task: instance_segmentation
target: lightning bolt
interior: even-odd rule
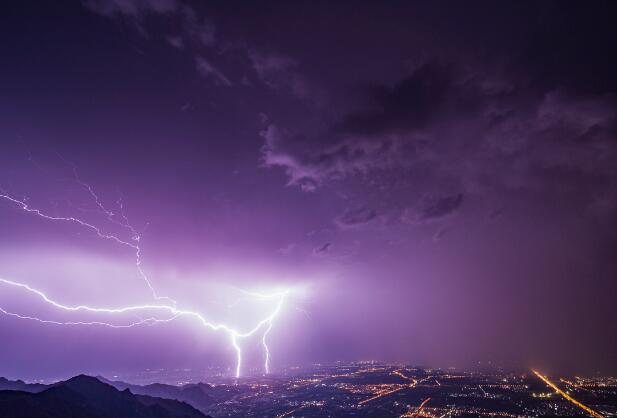
[[[94,224],[72,216],[61,216],[51,215],[29,205],[26,199],[19,199],[0,191],[0,198],[13,204],[23,211],[47,220],[73,223],[90,230],[99,238],[130,248],[134,252],[136,269],[150,291],[156,303],[115,308],[81,305],[71,306],[55,301],[42,291],[34,288],[27,284],[0,277],[1,284],[18,288],[34,295],[47,304],[57,309],[72,312],[86,312],[100,314],[120,314],[147,312],[159,314],[124,324],[118,324],[102,321],[57,321],[44,319],[34,316],[17,314],[0,307],[1,314],[21,319],[35,321],[43,324],[62,325],[95,325],[113,328],[129,328],[142,325],[152,325],[175,320],[181,317],[193,318],[211,331],[221,331],[227,334],[236,353],[235,377],[240,378],[242,362],[242,349],[238,341],[255,335],[263,328],[262,343],[265,352],[264,371],[269,374],[270,351],[266,339],[273,326],[274,320],[281,310],[288,294],[289,290],[267,294],[243,291],[247,296],[260,299],[272,299],[276,301],[274,309],[253,327],[247,331],[240,331],[222,323],[209,322],[200,312],[179,309],[175,300],[158,294],[142,267],[141,235],[128,221],[121,198],[117,201],[120,211],[119,219],[115,213],[105,207],[91,186],[81,181],[74,166],[75,181],[89,194],[97,208],[109,221],[129,231],[131,235],[131,240],[125,240],[105,231]]]
[[[265,353],[264,368],[266,375],[270,373],[269,365],[270,359],[270,353],[269,348],[267,344],[267,337],[273,326],[273,322],[274,318],[278,313],[282,306],[282,300],[279,300],[279,302],[271,317],[267,320],[266,324],[266,328],[262,336],[262,345]],[[256,292],[252,292],[241,289],[237,289],[242,293],[251,297],[262,299],[270,299],[275,297],[279,297],[283,296],[283,292],[272,294],[265,294]]]

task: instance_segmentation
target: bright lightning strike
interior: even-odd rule
[[[8,201],[27,213],[52,221],[71,222],[93,231],[98,238],[109,240],[118,244],[133,249],[135,256],[135,264],[139,274],[149,289],[156,303],[123,307],[119,308],[93,307],[83,305],[71,306],[63,304],[52,299],[43,292],[26,284],[0,277],[0,283],[4,285],[19,288],[34,295],[47,304],[59,310],[75,312],[79,311],[100,314],[123,314],[133,312],[146,312],[158,314],[147,318],[125,324],[118,324],[102,321],[72,321],[68,322],[43,319],[35,316],[23,315],[8,311],[0,307],[0,313],[16,318],[35,321],[43,324],[64,325],[96,325],[114,328],[129,328],[141,325],[150,325],[166,322],[170,322],[181,317],[187,317],[195,319],[205,327],[215,331],[221,331],[227,334],[236,353],[236,361],[235,376],[240,377],[242,362],[242,352],[239,340],[255,335],[263,329],[261,340],[265,355],[264,368],[265,372],[269,373],[270,352],[266,339],[273,326],[274,320],[281,310],[288,294],[289,290],[267,294],[241,291],[249,297],[259,299],[275,300],[275,306],[270,314],[257,323],[253,328],[243,332],[224,324],[211,322],[198,312],[179,309],[175,300],[165,296],[159,296],[148,277],[141,267],[142,255],[140,244],[141,235],[129,222],[125,214],[122,202],[118,201],[120,212],[119,219],[115,213],[107,209],[91,187],[79,179],[75,170],[75,178],[79,185],[83,187],[93,199],[98,209],[111,222],[131,232],[131,241],[124,240],[115,235],[105,232],[99,227],[93,224],[72,216],[53,216],[29,205],[25,199],[21,200],[4,193],[0,193],[0,198]]]

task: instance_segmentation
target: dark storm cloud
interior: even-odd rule
[[[300,133],[292,134],[273,124],[261,134],[265,139],[263,153],[265,165],[285,167],[290,179],[290,184],[297,184],[304,188],[309,184],[311,189],[326,181],[369,172],[376,169],[407,166],[420,157],[418,153],[425,144],[433,129],[439,129],[439,124],[453,117],[459,119],[466,115],[473,117],[482,107],[483,96],[494,94],[455,65],[433,61],[419,66],[411,74],[392,86],[375,84],[362,89],[361,110],[350,110],[340,121],[333,124],[328,131],[315,138]],[[443,142],[449,138],[438,138]]]
[[[371,221],[376,218],[377,214],[376,210],[368,207],[361,207],[357,208],[344,210],[346,211],[334,220],[338,227],[343,229],[347,228],[356,227],[367,223]]]
[[[444,112],[455,108],[459,112],[468,112],[478,105],[480,100],[476,85],[471,80],[466,80],[461,70],[454,65],[433,61],[421,65],[408,76],[392,86],[376,84],[367,88],[365,100],[368,110],[355,111],[346,116],[338,128],[343,132],[355,135],[375,135],[398,131],[407,132],[421,129]]]
[[[613,33],[606,24],[588,26],[594,42],[586,46],[573,32],[563,29],[573,24],[569,5],[556,9],[549,7],[536,11],[551,18],[533,30],[517,24],[518,19],[527,19],[525,8],[510,11],[514,17],[504,22],[503,31],[520,31],[519,37],[500,45],[495,59],[478,58],[480,49],[476,46],[453,52],[437,48],[427,40],[421,52],[408,58],[407,73],[387,82],[376,78],[355,87],[354,99],[319,130],[299,128],[271,113],[267,127],[260,133],[264,140],[260,156],[265,167],[283,167],[290,184],[312,192],[325,184],[347,179],[359,179],[374,184],[375,173],[385,170],[405,170],[422,166],[423,176],[415,184],[424,189],[432,188],[447,178],[465,192],[492,192],[499,190],[547,189],[551,191],[586,187],[585,205],[591,213],[611,213],[617,204],[615,185],[617,178],[612,162],[616,156],[614,79],[606,68],[615,65],[602,51],[603,41]],[[246,86],[255,80],[276,92],[287,94],[327,113],[324,88],[306,76],[305,56],[284,53],[271,46],[255,46],[250,39],[216,40],[214,24],[204,12],[187,3],[170,0],[88,0],[84,4],[93,11],[108,16],[123,15],[141,22],[144,15],[155,15],[176,23],[169,25],[164,35],[169,44],[192,55],[200,75],[221,87]],[[600,69],[597,77],[589,77],[590,69],[576,54]],[[568,179],[567,187],[554,188],[555,178]],[[594,15],[586,12],[579,17],[587,26]],[[231,61],[245,63],[245,69],[228,68]],[[201,48],[212,48],[218,44],[222,47],[205,55]],[[484,39],[485,52],[496,46]],[[241,84],[229,75],[244,74]],[[464,35],[477,42],[475,30]],[[568,44],[569,48],[554,47],[559,36],[559,45]],[[479,19],[478,34],[486,22]],[[237,54],[230,60],[225,54]]]
[[[307,76],[306,64],[311,58],[293,51],[282,52],[272,45],[254,43],[253,39],[215,39],[215,26],[207,10],[187,3],[168,0],[89,0],[85,6],[96,12],[110,17],[122,15],[134,20],[145,33],[145,16],[157,16],[168,23],[165,38],[170,45],[192,55],[197,73],[220,88],[262,85],[278,95],[287,95],[329,115],[320,129],[299,127],[270,112],[266,128],[262,130],[261,160],[264,166],[283,168],[290,184],[310,193],[325,185],[334,185],[347,180],[359,181],[385,192],[398,186],[402,178],[416,189],[413,197],[403,199],[396,205],[407,209],[402,219],[412,223],[441,218],[437,202],[434,215],[418,213],[419,197],[429,192],[446,194],[453,189],[477,195],[530,191],[549,195],[559,193],[570,195],[585,213],[602,217],[611,216],[617,209],[617,175],[613,162],[617,155],[615,120],[615,102],[607,70],[599,71],[601,81],[585,76],[586,65],[572,59],[571,51],[553,47],[557,33],[580,54],[587,52],[575,35],[563,30],[561,22],[571,19],[566,10],[551,11],[550,23],[537,28],[533,39],[524,27],[516,41],[499,45],[498,59],[477,58],[475,47],[454,52],[441,50],[427,41],[421,53],[410,56],[406,63],[407,70],[396,79],[382,80],[377,77],[354,86],[351,99],[330,117],[323,87]],[[599,66],[603,61],[598,44],[602,41],[588,47],[589,62]],[[334,222],[341,228],[356,224],[340,218]],[[516,26],[518,9],[504,27]],[[606,36],[605,29],[593,29],[598,40]],[[380,174],[385,171],[392,173],[388,181]],[[421,174],[414,178],[408,175],[411,169]],[[547,56],[540,66],[535,57]],[[544,64],[553,72],[547,75]]]
[[[617,173],[614,162],[617,157],[616,104],[613,95],[582,95],[560,89],[544,91],[529,90],[527,80],[520,81],[510,74],[472,68],[468,66],[430,62],[415,69],[412,74],[391,86],[372,86],[368,90],[362,110],[353,110],[323,133],[317,136],[297,132],[291,133],[276,125],[272,125],[262,133],[265,143],[262,152],[265,165],[284,167],[290,183],[310,191],[327,182],[350,178],[370,179],[373,173],[386,169],[402,170],[422,166],[426,173],[417,181],[428,184],[447,177],[459,184],[463,191],[488,192],[499,190],[547,189],[553,193],[555,181],[569,179],[570,188],[587,187],[589,203],[601,198],[600,208],[611,208],[606,202],[617,199],[611,188],[617,180]]]
[[[325,181],[339,179],[361,173],[366,173],[373,169],[387,167],[405,163],[399,159],[399,141],[395,138],[376,141],[371,138],[350,140],[343,139],[340,141],[316,147],[313,141],[302,135],[294,135],[274,124],[270,124],[261,134],[265,141],[262,150],[262,157],[265,167],[283,167],[288,176],[290,185],[296,185],[307,191],[313,191]]]

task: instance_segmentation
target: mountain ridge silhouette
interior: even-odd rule
[[[181,401],[145,395],[133,394],[129,388],[119,390],[113,386],[94,377],[83,375],[78,375],[70,379],[47,386],[42,390],[39,384],[29,385],[19,381],[12,382],[4,378],[0,383],[0,389],[8,387],[20,387],[25,390],[0,390],[0,413],[0,418],[152,418],[209,418],[188,403]]]

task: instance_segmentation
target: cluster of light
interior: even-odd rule
[[[284,290],[269,294],[244,292],[247,296],[257,299],[270,299],[274,301],[274,307],[269,314],[248,331],[240,331],[222,323],[212,323],[198,312],[180,309],[176,301],[166,296],[159,296],[150,280],[142,268],[142,253],[140,245],[141,235],[129,222],[120,199],[117,203],[120,210],[119,216],[106,208],[92,188],[75,175],[75,179],[88,193],[101,213],[111,222],[132,234],[130,240],[125,240],[105,231],[94,224],[72,216],[59,216],[51,215],[29,205],[26,199],[19,199],[0,191],[0,198],[13,204],[27,213],[52,221],[73,223],[90,230],[99,238],[130,248],[134,251],[136,269],[151,293],[155,303],[122,307],[120,308],[92,307],[84,305],[71,306],[53,300],[42,291],[34,288],[27,284],[0,277],[0,284],[19,288],[37,296],[45,303],[59,310],[76,312],[80,311],[99,314],[122,314],[132,312],[146,312],[158,314],[126,324],[119,324],[103,321],[57,321],[40,318],[36,316],[14,313],[0,307],[0,313],[21,319],[36,321],[44,324],[65,325],[96,325],[117,328],[125,328],[171,321],[180,317],[191,317],[207,328],[216,331],[222,331],[227,334],[236,353],[236,361],[235,376],[240,377],[242,362],[242,351],[238,340],[252,336],[263,330],[261,341],[265,354],[264,369],[267,374],[270,370],[270,351],[267,344],[267,337],[273,326],[274,320],[281,310],[289,290]]]
[[[411,388],[415,387],[419,383],[424,382],[430,378],[426,378],[418,381],[417,379],[411,378],[404,375],[401,370],[394,370],[392,374],[402,378],[409,381],[410,383],[406,385],[394,384],[388,384],[376,385],[380,387],[377,391],[375,395],[367,399],[360,401],[357,405],[363,405],[370,402],[383,397],[397,392],[403,389],[407,388]]]
[[[576,406],[585,411],[594,417],[598,418],[602,418],[603,416],[594,410],[578,401],[558,387],[557,385],[550,381],[548,377],[535,370],[531,371],[539,378],[548,386],[552,389],[558,394]]]
[[[428,402],[432,399],[429,397],[424,400],[417,408],[415,412],[409,412],[404,414],[399,418],[408,417],[416,417],[424,416],[433,417],[432,415],[423,413],[423,410]]]

